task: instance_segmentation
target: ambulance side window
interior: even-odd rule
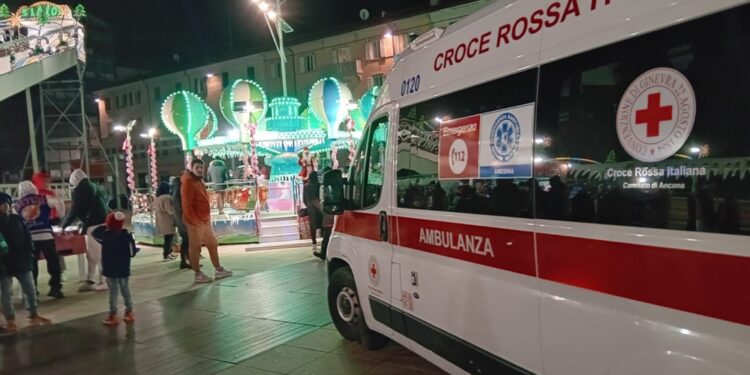
[[[358,209],[365,209],[374,206],[379,202],[382,190],[388,127],[388,117],[384,116],[374,121],[367,127],[351,169],[352,192],[353,208]]]
[[[745,124],[750,116],[750,25],[750,6],[746,5],[549,63],[541,67],[535,149],[536,217],[543,219],[689,231],[750,235],[750,147],[750,128]],[[678,118],[681,124],[693,122],[691,130],[678,129],[675,124]],[[635,95],[640,95],[643,101],[629,101]],[[621,129],[632,131],[632,138]],[[657,80],[667,76],[666,84]],[[680,102],[669,101],[679,95]],[[649,147],[658,141],[659,147]]]
[[[533,103],[536,96],[537,69],[530,69],[522,72],[402,108],[399,120],[397,157],[397,178],[398,206],[404,208],[516,217],[532,217],[532,194],[530,178],[475,178],[460,180],[438,178],[440,127],[443,122]]]

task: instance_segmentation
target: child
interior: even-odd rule
[[[134,323],[133,305],[129,288],[130,265],[131,259],[139,250],[136,246],[132,234],[123,228],[125,216],[121,211],[108,214],[105,221],[105,225],[94,230],[93,235],[102,246],[102,273],[106,278],[110,295],[110,310],[108,318],[102,322],[106,326],[115,326],[119,323],[116,316],[118,291],[122,294],[126,310],[123,320],[127,323]]]
[[[14,332],[18,330],[15,320],[15,315],[11,299],[11,290],[13,277],[17,279],[21,285],[25,298],[26,308],[29,312],[29,320],[32,325],[48,325],[50,320],[39,316],[37,312],[37,300],[32,273],[33,251],[33,245],[30,233],[20,216],[12,214],[10,206],[13,198],[4,193],[0,193],[0,263],[2,270],[0,279],[2,307],[6,322],[6,327],[8,331]]]

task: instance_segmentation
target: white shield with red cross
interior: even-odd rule
[[[625,151],[635,159],[646,162],[656,162],[669,158],[681,149],[690,135],[695,120],[696,106],[695,94],[691,85],[685,76],[675,69],[662,67],[647,71],[634,80],[624,93],[619,104],[617,114],[617,130],[619,139]]]

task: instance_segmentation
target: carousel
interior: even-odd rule
[[[262,233],[274,231],[278,226],[268,222],[287,218],[296,222],[300,220],[297,213],[302,206],[301,191],[303,181],[312,170],[344,168],[350,164],[367,118],[376,103],[378,88],[369,89],[359,100],[354,100],[348,86],[331,77],[319,80],[310,90],[307,108],[301,111],[302,104],[296,98],[282,97],[269,100],[263,88],[256,82],[244,79],[235,81],[222,92],[218,105],[218,111],[224,121],[220,120],[213,108],[199,96],[189,91],[179,91],[167,96],[161,107],[162,121],[166,128],[180,139],[187,169],[193,157],[211,158],[213,163],[222,163],[229,172],[230,179],[219,183],[206,183],[212,202],[211,220],[220,244],[241,244],[262,242]],[[132,222],[137,242],[155,245],[161,244],[163,238],[156,234],[154,213],[152,207],[153,193],[136,191],[131,139],[128,135],[123,146],[125,154],[128,186],[132,194],[133,217]],[[148,150],[150,158],[151,192],[155,192],[159,184],[156,147],[153,138]],[[216,202],[225,202],[220,211]],[[294,225],[301,230],[305,225]]]

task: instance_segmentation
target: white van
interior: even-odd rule
[[[329,304],[333,320],[343,336],[375,349],[391,338],[451,373],[584,375],[591,374],[750,374],[750,3],[736,0],[500,0],[444,30],[437,29],[419,37],[393,67],[366,129],[346,182],[338,170],[324,174],[325,209],[338,217],[328,251]]]

